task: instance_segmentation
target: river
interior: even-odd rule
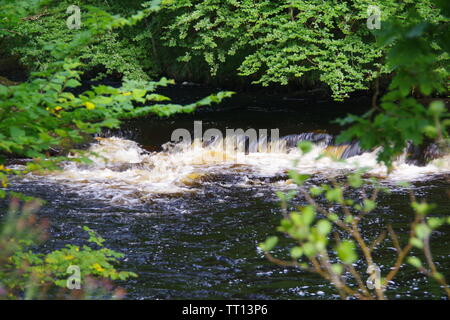
[[[348,158],[346,163],[336,163],[328,158],[316,159],[327,146],[318,143],[307,156],[293,150],[224,154],[218,147],[198,145],[168,145],[173,130],[181,127],[193,132],[194,121],[202,121],[203,130],[217,128],[223,131],[230,128],[279,129],[280,135],[320,132],[335,135],[341,129],[330,121],[349,112],[362,113],[370,101],[362,98],[343,103],[285,98],[281,95],[242,93],[220,105],[204,108],[192,115],[180,115],[167,119],[148,118],[129,121],[119,130],[103,133],[90,148],[107,159],[95,158],[92,165],[67,164],[64,170],[43,175],[29,174],[21,178],[14,178],[13,190],[45,199],[47,203],[38,214],[51,220],[51,238],[41,247],[43,251],[59,248],[68,243],[79,244],[87,238],[80,227],[87,226],[95,230],[106,239],[105,246],[125,254],[119,269],[136,272],[139,277],[119,284],[126,289],[129,299],[339,299],[334,289],[317,275],[271,264],[257,247],[267,236],[278,234],[275,230],[281,218],[281,210],[275,192],[295,189],[286,174],[297,158],[299,172],[312,174],[310,185],[327,182],[330,177],[338,177],[360,166],[372,166],[371,175],[383,178],[382,182],[392,193],[380,195],[378,206],[363,225],[363,237],[374,238],[389,222],[400,235],[405,234],[412,217],[408,194],[412,189],[418,198],[438,204],[437,215],[450,215],[448,191],[450,166],[448,157],[423,167],[406,164],[402,159],[398,160],[392,174],[387,175],[385,168],[375,163],[375,152],[367,152]],[[406,266],[392,285],[387,297],[405,299],[436,299],[444,296],[434,281],[428,282],[411,267]],[[444,227],[432,236],[432,250],[438,267],[445,276],[450,277],[449,227]],[[209,89],[185,86],[167,90],[166,94],[175,95],[178,103],[191,102],[207,94]],[[376,261],[384,274],[395,257],[391,242],[385,240],[376,255]],[[285,239],[275,253],[280,256],[286,255],[291,244]],[[305,204],[305,200],[299,196],[293,200],[292,206]],[[408,181],[411,186],[399,186],[400,181]]]

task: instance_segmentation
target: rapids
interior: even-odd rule
[[[376,150],[369,152],[359,152],[355,155],[342,158],[348,146],[330,146],[327,139],[317,139],[310,153],[303,154],[286,139],[281,139],[278,145],[272,142],[263,150],[258,146],[251,148],[250,152],[245,152],[243,148],[233,148],[232,139],[217,140],[207,145],[196,140],[190,145],[182,143],[165,143],[161,152],[149,152],[133,141],[116,137],[97,137],[96,142],[89,147],[91,164],[87,165],[73,162],[65,163],[62,170],[38,174],[27,174],[26,179],[45,179],[49,182],[64,184],[86,193],[115,202],[122,203],[144,202],[153,198],[152,194],[175,194],[201,191],[202,184],[215,182],[215,176],[223,174],[245,176],[239,183],[241,187],[253,186],[267,180],[268,185],[280,189],[293,187],[291,180],[287,176],[287,172],[293,169],[303,174],[319,175],[324,178],[337,176],[359,168],[368,168],[368,174],[380,178],[387,184],[391,184],[402,181],[414,181],[450,172],[450,155],[431,161],[427,166],[416,166],[405,162],[405,154],[395,161],[392,172],[388,173],[386,167],[376,162]],[[274,177],[282,177],[275,182],[271,182]],[[310,140],[306,134],[304,140]]]
[[[365,111],[361,106],[370,105],[370,101],[360,100],[343,104],[315,101],[286,100],[276,95],[239,94],[219,106],[197,110],[196,114],[175,116],[167,119],[137,119],[124,124],[120,130],[103,133],[88,149],[100,156],[91,155],[92,164],[64,163],[62,170],[11,178],[10,190],[41,198],[48,202],[39,212],[39,216],[50,220],[51,236],[39,249],[45,252],[70,244],[84,244],[87,235],[81,229],[83,225],[95,230],[106,239],[106,246],[125,255],[119,269],[136,272],[139,278],[117,284],[126,289],[128,299],[338,299],[335,290],[316,275],[274,265],[265,259],[258,246],[267,236],[280,234],[275,230],[283,215],[275,191],[296,188],[285,172],[295,167],[300,172],[313,174],[308,185],[327,183],[329,177],[337,177],[360,166],[371,167],[370,175],[379,177],[392,192],[380,194],[377,209],[367,217],[361,227],[364,238],[371,242],[390,223],[403,243],[412,217],[408,193],[414,191],[419,200],[426,200],[437,205],[435,215],[450,215],[450,208],[447,194],[450,187],[448,157],[437,159],[423,167],[408,164],[405,155],[395,161],[393,172],[388,175],[384,167],[376,164],[374,152],[361,152],[359,148],[333,145],[333,138],[341,129],[330,121],[344,114]],[[278,147],[265,149],[251,144],[247,153],[223,147],[220,139],[211,143],[178,144],[170,142],[172,132],[179,128],[192,128],[193,121],[202,120],[205,128],[217,128],[223,132],[228,128],[279,128],[285,143]],[[406,266],[392,285],[389,298],[412,299],[438,299],[443,295],[435,282],[428,282],[411,267]],[[432,250],[437,266],[450,279],[449,252],[449,226],[445,226],[432,236]],[[176,103],[190,103],[212,92],[201,89],[177,87],[163,94],[177,98]],[[385,275],[396,256],[391,243],[386,240],[377,251],[376,261]],[[312,151],[304,156],[295,148],[299,136],[314,143]],[[274,254],[279,257],[287,257],[292,243],[282,239]],[[364,185],[350,195],[356,199],[365,191],[370,192],[370,186]],[[306,204],[302,197],[292,199],[292,207]],[[0,202],[0,212],[5,212],[8,202]],[[410,186],[398,185],[399,181],[410,181]],[[366,268],[358,261],[357,266]]]

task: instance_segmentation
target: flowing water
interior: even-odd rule
[[[80,243],[85,237],[80,227],[89,226],[105,237],[107,246],[127,255],[120,267],[138,273],[139,277],[120,284],[127,290],[129,299],[203,298],[268,299],[333,299],[337,297],[332,287],[315,275],[293,269],[276,266],[267,261],[256,245],[268,236],[276,234],[275,229],[281,217],[281,212],[275,192],[296,189],[286,172],[291,169],[313,175],[308,185],[321,184],[360,167],[371,167],[367,175],[379,177],[392,193],[380,195],[379,206],[363,225],[363,234],[367,239],[376,237],[389,222],[400,235],[407,231],[411,216],[408,193],[412,190],[419,199],[426,199],[439,205],[436,214],[450,215],[448,191],[449,187],[450,157],[442,157],[423,167],[407,164],[403,157],[396,160],[392,174],[387,174],[386,168],[376,163],[376,151],[348,153],[348,147],[330,145],[329,141],[316,139],[312,151],[305,155],[287,143],[266,148],[251,146],[250,150],[236,151],[232,148],[224,149],[220,138],[209,145],[195,140],[192,144],[168,143],[175,128],[193,129],[193,120],[202,120],[204,128],[217,128],[223,131],[228,128],[280,129],[280,135],[303,134],[302,139],[315,137],[308,132],[320,132],[322,138],[336,134],[339,129],[329,121],[346,111],[361,112],[363,100],[350,104],[337,104],[283,99],[278,96],[255,97],[241,94],[221,106],[202,110],[194,114],[167,119],[142,119],[126,123],[122,130],[104,133],[88,148],[98,156],[90,156],[94,163],[87,165],[67,163],[61,171],[27,175],[14,181],[15,190],[48,200],[40,215],[50,218],[52,237],[43,247],[43,251],[58,248],[67,243]],[[411,268],[405,267],[404,273],[392,285],[391,298],[438,298],[442,296],[439,287],[432,282],[428,283]],[[432,236],[434,258],[443,274],[450,278],[449,228],[445,227]],[[386,241],[375,257],[384,274],[395,256],[392,244]],[[178,94],[188,99],[200,97],[204,91],[179,88]],[[286,256],[290,241],[285,240],[276,254]],[[306,203],[301,196],[293,199],[293,206]],[[352,196],[357,198],[368,186],[364,186]],[[333,160],[347,153],[345,162]],[[408,181],[411,186],[398,186],[400,181]]]

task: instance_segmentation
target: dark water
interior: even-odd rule
[[[239,128],[246,130],[250,128],[259,129],[279,129],[280,136],[305,132],[321,132],[325,130],[331,134],[340,133],[341,127],[333,121],[350,113],[355,114],[362,114],[370,107],[370,99],[361,97],[346,103],[308,99],[299,99],[289,98],[282,95],[259,93],[240,93],[218,105],[207,106],[199,108],[194,114],[187,114],[175,115],[169,119],[152,118],[134,120],[124,126],[125,136],[151,149],[169,141],[172,131],[178,128],[185,128],[193,132],[193,120],[199,120],[203,121],[203,131],[212,128],[219,128],[223,133],[228,128],[235,129]],[[191,103],[219,90],[197,87],[178,87],[174,89],[164,89],[161,93],[173,98],[173,102],[182,104]]]
[[[52,238],[44,244],[42,250],[51,250],[69,243],[80,243],[87,238],[80,227],[87,226],[97,231],[107,240],[105,245],[126,255],[119,268],[136,272],[140,277],[119,284],[127,290],[129,299],[337,299],[338,297],[332,287],[316,275],[289,268],[279,267],[267,261],[256,246],[268,236],[276,234],[275,229],[281,217],[281,211],[274,191],[270,186],[240,187],[237,183],[246,177],[242,175],[217,174],[212,180],[202,185],[199,192],[191,194],[157,195],[148,202],[133,206],[117,205],[78,191],[68,186],[47,183],[16,182],[14,190],[42,198],[48,201],[38,215],[50,218]],[[281,135],[327,129],[331,133],[337,132],[337,127],[328,123],[331,119],[348,111],[361,111],[364,101],[343,105],[337,104],[330,110],[330,103],[290,101],[277,97],[240,96],[213,111],[209,108],[195,114],[167,119],[143,119],[126,124],[122,134],[153,150],[169,140],[174,128],[192,128],[193,120],[203,120],[205,127],[230,128],[280,128]],[[379,206],[363,225],[363,234],[367,239],[376,237],[389,222],[400,235],[405,235],[412,217],[406,188],[392,187],[392,193],[381,196]],[[444,295],[433,281],[428,282],[410,267],[405,267],[400,277],[396,278],[388,297],[407,299],[439,299]],[[449,199],[446,193],[450,186],[446,176],[435,176],[413,184],[412,188],[420,200],[424,198],[438,205],[436,215],[450,215]],[[432,250],[439,269],[450,279],[450,227],[444,227],[432,237]],[[391,242],[385,241],[374,257],[385,275],[395,256]],[[184,89],[190,92],[178,91],[179,96],[190,98],[203,95],[201,90]],[[288,252],[281,247],[276,254],[282,257]],[[304,204],[304,199],[296,198],[293,205]],[[284,240],[285,249],[293,244]],[[360,264],[362,271],[367,267]]]

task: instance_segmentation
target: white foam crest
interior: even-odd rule
[[[314,145],[311,151],[307,154],[303,154],[298,150],[292,150],[286,154],[251,154],[247,156],[246,163],[254,166],[258,168],[260,173],[269,175],[274,174],[283,170],[290,170],[294,169],[299,172],[305,174],[314,174],[319,173],[325,175],[334,175],[344,171],[353,170],[360,168],[368,168],[367,173],[385,180],[394,182],[399,181],[412,181],[421,179],[431,175],[444,174],[450,173],[450,155],[431,161],[427,166],[417,166],[405,163],[405,158],[403,155],[393,162],[393,168],[389,174],[386,166],[377,162],[377,154],[379,149],[359,155],[351,157],[345,160],[337,160],[333,157],[327,156],[327,147],[318,145]]]
[[[207,146],[196,140],[192,145],[181,144],[166,146],[165,151],[149,153],[143,149],[135,142],[125,139],[113,138],[97,138],[98,142],[88,149],[99,156],[90,155],[93,164],[87,165],[72,162],[65,165],[63,170],[45,174],[48,179],[80,188],[87,192],[107,194],[112,201],[122,201],[124,197],[146,199],[153,193],[175,193],[196,191],[191,187],[197,183],[201,183],[203,176],[210,174],[236,173],[237,167],[242,171],[263,176],[273,176],[294,169],[301,173],[331,175],[363,167],[370,167],[369,174],[381,177],[389,181],[410,181],[441,173],[450,173],[450,155],[430,162],[427,166],[421,167],[406,164],[403,157],[394,162],[392,173],[388,173],[386,167],[377,163],[376,158],[377,150],[348,158],[344,161],[337,161],[323,154],[340,153],[342,149],[332,149],[324,145],[313,145],[312,151],[304,155],[297,149],[287,150],[285,145],[269,144],[268,148],[246,155],[244,151],[237,151],[232,141],[215,141]]]
[[[95,162],[98,165],[110,163],[130,163],[130,164],[142,162],[146,152],[142,149],[139,146],[136,142],[129,140],[113,137],[111,138],[95,138],[99,142],[92,145],[89,149],[89,151],[99,154],[102,157],[91,157],[91,160]]]

